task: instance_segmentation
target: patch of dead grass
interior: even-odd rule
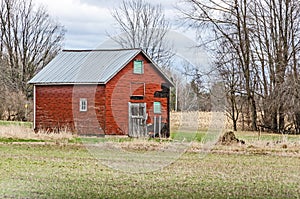
[[[75,137],[77,136],[67,131],[62,131],[59,133],[49,133],[42,131],[35,133],[33,130],[33,129],[23,126],[11,125],[7,125],[9,126],[0,126],[0,137],[5,138],[25,139],[29,139],[46,140],[44,141],[51,140],[57,140],[70,139]]]
[[[282,139],[281,135],[268,134],[264,134],[265,137],[270,137],[273,139],[264,139],[258,140],[255,132],[238,132],[236,137],[244,139],[247,144],[236,143],[225,146],[219,144],[213,145],[209,150],[214,153],[239,154],[251,154],[274,155],[287,156],[300,157],[300,137],[295,136],[290,139]],[[34,139],[38,140],[51,141],[55,143],[61,143],[68,144],[68,140],[79,137],[78,136],[67,131],[62,131],[59,133],[48,133],[43,131],[36,133],[30,128],[24,126],[14,125],[10,125],[6,126],[0,126],[0,137],[4,138],[25,139],[29,140]],[[120,142],[114,142],[109,139],[104,141],[108,144],[119,149],[131,151],[139,151],[143,152],[148,151],[158,151],[176,147],[176,141],[171,139],[163,140],[134,139]],[[187,146],[187,152],[197,153],[205,151],[205,143],[194,141],[192,142],[186,142]]]

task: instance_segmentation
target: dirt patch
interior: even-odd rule
[[[239,140],[232,131],[229,131],[225,133],[219,138],[218,143],[219,144],[224,145],[239,144],[245,144],[245,141],[243,140]]]

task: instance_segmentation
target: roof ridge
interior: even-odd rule
[[[90,52],[97,51],[95,52],[100,51],[122,51],[137,50],[143,50],[140,48],[121,48],[117,49],[65,49],[61,51],[64,52]]]

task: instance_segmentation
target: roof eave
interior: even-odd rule
[[[146,58],[149,59],[154,66],[163,77],[168,82],[166,83],[170,86],[168,87],[175,87],[175,85],[172,81],[161,69],[147,54],[147,53],[144,52],[144,50],[141,50],[141,51]]]
[[[132,54],[132,57],[125,62],[124,63],[120,68],[110,75],[110,77],[106,79],[103,83],[106,84],[112,79],[125,67],[131,62],[134,58],[135,57],[140,53],[142,52],[142,49],[135,49],[138,50],[133,56]]]
[[[35,85],[93,85],[98,84],[96,85],[100,84],[102,85],[103,83],[103,85],[107,83],[101,82],[34,82],[32,83],[32,82],[28,84]]]

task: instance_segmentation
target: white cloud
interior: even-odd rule
[[[120,0],[50,0],[33,0],[38,5],[42,4],[47,8],[49,13],[53,18],[58,20],[67,30],[65,38],[65,48],[80,49],[90,49],[99,46],[102,42],[106,43],[105,46],[107,46],[107,32],[113,34],[118,32],[114,32],[114,20],[109,11],[120,4]],[[172,25],[176,24],[176,19],[178,19],[178,15],[177,11],[174,7],[177,1],[171,0],[152,0],[148,2],[155,4],[160,3],[165,8],[165,12],[167,19],[171,20]],[[178,25],[174,28],[180,31],[180,27]]]
[[[110,12],[111,9],[119,6],[121,0],[32,0],[38,5],[42,4],[47,8],[51,17],[59,21],[63,25],[64,25],[67,31],[65,37],[65,49],[84,49],[107,48],[118,48],[118,45],[108,38],[107,32],[113,34],[119,34],[114,31],[114,20]],[[194,39],[195,32],[188,31],[178,23],[179,15],[178,11],[175,9],[175,5],[179,0],[147,0],[153,4],[161,4],[165,10],[165,17],[169,20],[176,31],[170,31],[167,37],[168,42],[173,44],[175,52],[178,56],[187,60],[194,65],[203,64],[205,66],[209,65],[209,57],[201,50],[193,48],[196,45]]]
[[[98,43],[102,41],[106,35],[106,31],[110,29],[113,23],[113,19],[108,8],[91,4],[84,3],[79,0],[34,0],[37,5],[43,4],[48,10],[49,14],[55,19],[59,21],[63,25],[64,25],[67,31],[65,41],[65,48],[92,48]]]

